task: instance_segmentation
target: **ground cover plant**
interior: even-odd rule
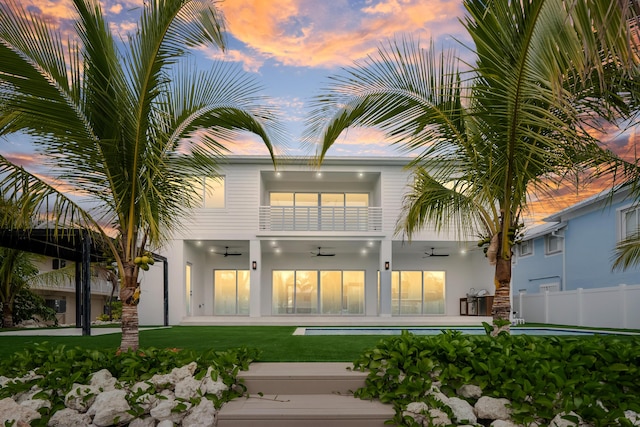
[[[428,394],[432,386],[438,381],[441,392],[448,396],[454,396],[458,388],[468,383],[481,387],[484,395],[499,398],[507,398],[512,402],[513,419],[524,424],[537,421],[546,426],[557,413],[573,411],[595,426],[632,425],[623,419],[625,410],[640,412],[640,381],[640,338],[596,335],[588,337],[543,337],[501,334],[494,338],[483,336],[467,336],[457,331],[448,331],[440,335],[430,336],[418,336],[408,333],[383,339],[354,362],[355,369],[370,371],[365,388],[358,390],[355,395],[362,398],[373,398],[395,405],[396,415],[393,421],[400,425],[416,425],[412,418],[403,416],[403,409],[411,402],[424,402],[431,405],[437,405]]]
[[[157,374],[165,374],[196,361],[195,378],[201,380],[210,371],[213,380],[221,380],[228,388],[221,392],[221,396],[211,395],[200,396],[199,399],[207,398],[213,401],[214,406],[218,408],[228,401],[243,394],[244,390],[237,377],[239,371],[248,369],[250,363],[258,357],[260,351],[243,347],[230,350],[218,351],[212,349],[205,351],[187,350],[174,348],[158,349],[152,347],[136,351],[106,351],[61,345],[54,345],[45,342],[17,352],[0,362],[0,373],[9,378],[21,378],[17,381],[2,381],[4,385],[0,389],[0,400],[29,392],[34,386],[41,390],[39,398],[51,401],[51,407],[44,407],[39,410],[42,418],[31,421],[33,426],[46,426],[51,416],[65,407],[65,396],[78,384],[88,384],[93,374],[103,369],[107,370],[122,383],[131,385],[143,381],[147,381]],[[131,394],[130,401],[130,412],[133,417],[143,414],[136,400],[142,392]],[[145,388],[144,393],[150,392]]]

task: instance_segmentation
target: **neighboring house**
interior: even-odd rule
[[[230,157],[223,166],[222,180],[205,179],[204,206],[192,212],[181,229],[161,252],[168,259],[169,283],[169,324],[264,323],[340,323],[389,324],[396,318],[405,323],[410,318],[425,324],[479,323],[483,318],[460,317],[461,303],[471,289],[493,291],[493,270],[476,244],[476,235],[462,242],[427,229],[409,242],[395,231],[410,175],[405,168],[409,158],[328,158],[319,169],[309,166],[309,160],[281,160],[276,171],[267,156]],[[140,324],[161,324],[163,300],[161,269],[155,266],[144,275],[140,311]]]
[[[632,301],[640,302],[640,268],[634,267],[624,271],[612,270],[615,247],[619,241],[637,230],[640,225],[640,209],[628,195],[628,190],[619,190],[613,196],[608,192],[591,197],[544,219],[546,223],[528,230],[520,243],[513,248],[515,253],[512,280],[515,310],[519,307],[518,293],[524,293],[530,302],[522,307],[523,315],[527,321],[539,321],[590,326],[640,327],[640,316],[630,313],[638,310]],[[556,299],[564,298],[564,303],[555,308],[548,303],[544,304],[540,295],[547,291]]]
[[[76,286],[74,274],[75,266],[74,262],[53,258],[47,258],[37,266],[41,274],[43,273],[64,268],[70,268],[70,277],[62,283],[55,285],[32,285],[30,288],[35,294],[39,295],[45,299],[46,305],[55,310],[59,324],[64,325],[76,324]],[[99,315],[103,314],[112,290],[112,284],[98,271],[92,270],[91,281],[91,321],[95,320]],[[115,292],[114,299],[118,297],[118,292]]]

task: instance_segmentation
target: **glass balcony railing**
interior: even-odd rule
[[[373,231],[380,231],[382,227],[382,207],[305,207],[283,206],[260,206],[260,230],[277,231],[358,231],[362,232]]]

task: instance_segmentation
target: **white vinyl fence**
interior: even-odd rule
[[[590,289],[579,289],[572,291],[548,291],[537,294],[529,294],[522,292],[513,296],[513,308],[517,313],[517,317],[523,317],[526,322],[556,324],[593,327],[640,329],[640,285],[628,285],[623,284],[613,287]]]

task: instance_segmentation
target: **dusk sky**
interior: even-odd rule
[[[288,138],[280,142],[286,154],[295,155],[312,154],[299,143],[310,100],[328,81],[328,76],[376,51],[380,44],[399,36],[411,36],[426,46],[432,38],[436,47],[455,46],[459,54],[469,57],[469,52],[456,41],[470,42],[458,19],[464,14],[461,0],[226,0],[218,4],[226,19],[228,34],[228,50],[224,53],[212,50],[201,50],[195,53],[200,66],[205,69],[215,60],[234,62],[261,81],[267,94],[281,111]],[[340,139],[329,152],[329,156],[398,156],[377,131],[369,129],[354,129]],[[114,32],[123,36],[134,30],[143,0],[105,0],[100,2]],[[19,0],[31,10],[44,14],[57,26],[63,29],[72,29],[70,21],[74,13],[72,0]],[[572,189],[562,189],[553,201],[533,204],[533,215],[538,219],[599,191],[599,186],[590,186],[578,194]],[[23,138],[0,139],[1,154],[20,163],[31,164],[31,153],[29,145]],[[635,158],[635,132],[608,134],[602,138],[611,148]],[[257,140],[248,137],[230,146],[233,154],[268,154]]]

